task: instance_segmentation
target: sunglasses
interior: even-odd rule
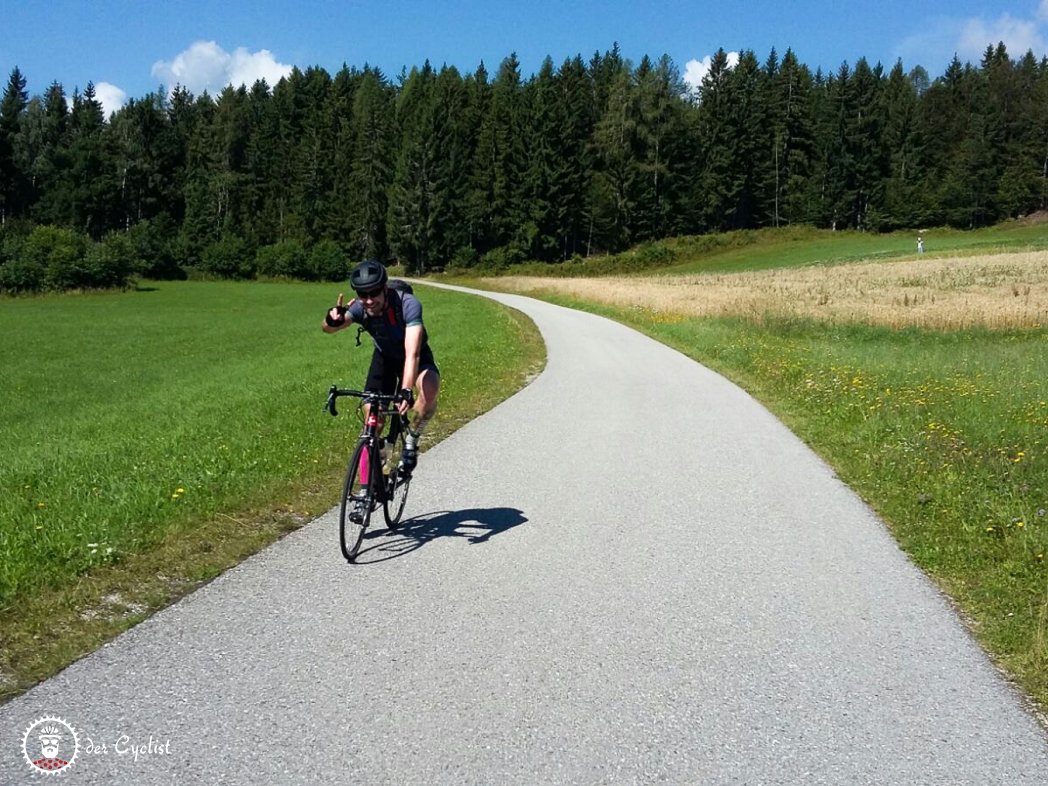
[[[367,291],[356,290],[357,296],[361,299],[376,299],[383,293],[384,289],[381,287],[373,290]]]

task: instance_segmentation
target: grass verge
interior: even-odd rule
[[[336,498],[344,464],[359,424],[350,415],[332,419],[321,410],[329,384],[360,386],[370,357],[368,342],[354,351],[352,331],[326,337],[319,324],[338,287],[289,283],[163,282],[142,291],[4,300],[0,315],[0,364],[5,370],[0,387],[0,607],[0,698],[7,698],[51,674],[123,630],[329,508]],[[525,316],[481,298],[420,287],[434,351],[443,376],[441,407],[423,443],[427,448],[520,388],[544,364],[544,345]]]

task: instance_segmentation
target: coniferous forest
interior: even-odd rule
[[[188,272],[227,277],[286,276],[309,279],[340,279],[352,263],[368,256],[402,264],[413,275],[443,268],[504,268],[524,260],[562,261],[671,236],[798,224],[878,232],[925,226],[979,227],[1044,208],[1048,199],[1048,61],[1028,53],[1016,60],[1000,44],[988,47],[978,65],[953,60],[934,80],[921,68],[871,66],[864,58],[827,75],[773,50],[762,63],[748,50],[732,68],[723,49],[716,54],[699,90],[691,92],[669,57],[632,64],[617,49],[564,61],[558,68],[548,57],[537,74],[525,77],[514,54],[491,75],[482,65],[472,74],[424,65],[391,79],[375,68],[297,69],[272,87],[264,82],[197,96],[180,87],[133,99],[107,120],[90,84],[70,96],[58,82],[30,98],[26,76],[14,68],[0,103],[0,289],[11,291],[125,285],[133,276],[184,277]]]

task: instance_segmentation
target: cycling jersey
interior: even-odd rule
[[[387,358],[404,360],[405,354],[405,330],[408,326],[423,325],[421,304],[413,294],[387,289],[387,304],[383,314],[375,317],[368,317],[361,301],[354,299],[348,306],[348,313],[353,322],[358,324],[371,335],[376,351]],[[423,326],[422,341],[423,352],[428,348],[428,336]]]

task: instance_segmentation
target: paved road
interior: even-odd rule
[[[44,714],[59,715],[80,732],[81,749],[66,782],[100,784],[660,784],[1048,784],[1048,745],[1041,729],[960,625],[950,606],[906,559],[877,519],[812,453],[745,393],[681,355],[611,321],[522,298],[497,297],[533,316],[548,345],[548,369],[530,386],[424,455],[409,504],[415,517],[403,533],[375,532],[365,540],[361,566],[347,566],[339,554],[334,512],[323,516],[0,710],[0,783],[41,783],[21,756],[24,729]]]

